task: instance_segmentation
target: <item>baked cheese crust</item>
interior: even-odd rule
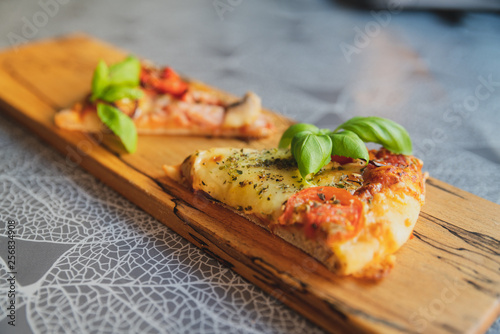
[[[410,238],[424,200],[425,188],[425,178],[421,171],[422,162],[414,157],[393,154],[386,150],[370,151],[370,161],[368,165],[360,159],[344,164],[332,161],[311,178],[304,180],[300,175],[295,160],[288,149],[256,150],[252,149],[214,148],[209,150],[198,151],[190,156],[180,166],[164,166],[165,173],[171,178],[195,191],[204,193],[276,234],[314,257],[338,274],[374,278],[382,277],[392,266],[394,253]],[[314,217],[314,232],[306,221],[312,212],[322,206],[321,213]],[[319,200],[299,201],[308,188],[312,195],[318,194]],[[355,211],[359,213],[354,224],[342,222],[352,216]],[[337,193],[345,198],[344,203],[340,202],[340,197],[325,198],[325,194]],[[286,215],[287,207],[298,201],[302,205],[287,210],[292,214]],[[318,217],[326,211],[330,219]]]

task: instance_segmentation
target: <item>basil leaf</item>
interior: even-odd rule
[[[141,68],[140,62],[137,58],[132,56],[128,56],[124,61],[111,65],[109,69],[110,83],[112,85],[122,85],[135,86],[139,85],[139,80]]]
[[[102,103],[98,103],[97,108],[97,113],[101,121],[115,134],[119,137],[125,148],[130,154],[136,151],[137,143],[137,133],[135,125],[132,119],[118,109],[106,104]]]
[[[281,148],[286,148],[291,144],[292,140],[297,133],[305,131],[309,131],[313,133],[317,133],[319,130],[317,127],[311,124],[302,123],[298,123],[291,126],[284,132],[280,140],[278,147]]]
[[[133,100],[139,99],[143,96],[143,92],[139,88],[135,88],[126,86],[108,86],[106,90],[101,94],[99,98],[103,100],[109,102],[113,102],[125,98],[129,98]]]
[[[91,86],[92,90],[92,94],[91,99],[93,101],[97,99],[109,85],[109,71],[108,67],[104,61],[100,60],[94,72]]]
[[[369,154],[365,144],[354,132],[348,131],[345,131],[337,133],[333,133],[329,135],[332,141],[332,150],[331,154],[341,156],[347,157],[355,159],[362,159],[368,162],[369,158]]]
[[[351,131],[355,133],[365,142],[372,142],[380,144],[389,150],[395,153],[408,155],[412,154],[412,143],[408,132],[400,125],[388,119],[377,117],[355,117],[337,127],[337,129],[333,132],[335,133],[340,129]]]
[[[291,144],[291,152],[297,162],[300,174],[305,180],[307,175],[311,173],[316,173],[331,160],[332,142],[328,135],[318,135],[308,131],[303,131],[296,134],[293,138]]]
[[[139,88],[133,88],[139,85],[139,81],[141,66],[140,62],[136,57],[129,56],[123,61],[110,66],[109,69],[104,61],[100,61],[95,69],[92,81],[92,93],[91,100],[101,99],[108,102],[112,102],[127,97],[133,99],[137,99],[143,96]]]

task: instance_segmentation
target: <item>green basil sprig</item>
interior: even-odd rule
[[[130,56],[123,61],[112,65],[108,67],[105,62],[101,60],[96,67],[92,80],[92,91],[91,100],[94,101],[98,99],[108,102],[113,102],[123,98],[138,99],[142,97],[143,93],[137,86],[139,85],[139,78],[141,67],[140,62],[137,58]]]
[[[400,125],[390,120],[378,117],[355,117],[340,125],[333,131],[326,129],[320,129],[311,124],[300,123],[291,126],[283,133],[278,148],[286,148],[291,144],[291,152],[297,162],[300,173],[304,180],[310,173],[317,173],[320,169],[331,161],[331,156],[336,155],[365,160],[368,164],[369,154],[364,142],[372,142],[380,144],[392,152],[399,154],[411,154],[412,150],[411,140],[407,131]]]
[[[109,68],[103,60],[100,60],[94,72],[91,85],[92,91],[91,100],[94,101],[102,95],[106,89],[110,84],[109,72]]]
[[[110,66],[109,69],[110,81],[111,85],[121,85],[138,86],[140,82],[140,77],[141,65],[139,59],[133,56],[129,56],[121,62],[116,63]]]
[[[296,133],[291,143],[292,150],[292,154],[295,158],[297,162],[299,170],[304,180],[309,173],[316,173],[324,166],[329,163],[331,159],[332,143],[331,138],[327,135],[322,134],[318,132],[315,133],[311,131],[304,131]]]
[[[126,98],[135,100],[140,99],[143,95],[142,90],[138,88],[140,81],[140,76],[141,66],[140,61],[135,57],[129,56],[124,60],[109,66],[102,60],[98,64],[94,72],[91,86],[92,90],[91,101],[99,100],[111,103]],[[97,102],[97,114],[101,121],[107,126],[119,137],[127,151],[131,153],[135,152],[137,144],[137,133],[134,122],[125,114],[118,109],[105,103]]]
[[[97,104],[97,112],[100,119],[113,133],[119,137],[125,148],[130,154],[136,151],[137,143],[137,133],[135,125],[132,119],[118,109],[110,105],[102,103]]]
[[[336,132],[341,129],[351,131],[358,135],[364,142],[371,142],[379,144],[394,153],[407,155],[412,154],[412,143],[408,132],[400,125],[391,120],[379,117],[354,117],[337,127],[334,132]]]
[[[332,148],[331,155],[335,155],[347,157],[355,159],[362,159],[368,162],[369,158],[369,154],[367,149],[363,141],[356,133],[349,131],[344,131],[339,133],[333,133],[329,134],[332,141]]]
[[[292,140],[296,134],[297,134],[304,131],[308,131],[312,133],[316,133],[320,130],[315,126],[316,125],[303,123],[299,123],[291,126],[284,132],[280,140],[279,144],[279,148],[286,148],[291,144]]]

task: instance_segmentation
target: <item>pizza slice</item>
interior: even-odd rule
[[[216,91],[199,82],[182,78],[170,67],[157,67],[146,61],[140,62],[136,57],[129,57],[123,61],[108,67],[102,60],[95,70],[92,82],[92,92],[84,100],[77,103],[70,109],[62,110],[55,115],[55,122],[57,126],[64,129],[91,132],[100,132],[109,128],[123,140],[127,150],[126,139],[122,138],[137,135],[126,129],[133,127],[138,134],[182,135],[199,135],[246,138],[260,138],[269,136],[275,129],[269,116],[262,112],[261,100],[254,92],[248,92],[242,98],[237,99]]]
[[[422,161],[410,155],[394,153],[383,147],[378,150],[367,151],[366,146],[346,149],[349,144],[339,144],[336,138],[332,140],[328,159],[316,170],[312,172],[305,170],[298,145],[304,146],[308,152],[314,154],[313,146],[297,139],[313,132],[308,130],[296,132],[293,136],[291,148],[276,148],[264,150],[228,148],[216,148],[194,152],[179,166],[163,166],[168,177],[185,186],[212,199],[272,232],[311,255],[332,271],[340,275],[352,275],[368,278],[381,278],[393,267],[395,252],[410,238],[425,198],[425,176],[422,172]],[[318,130],[315,136],[335,136]],[[355,157],[364,153],[357,154],[365,148],[367,156],[363,158]],[[344,137],[347,130],[337,134]],[[395,146],[386,141],[387,146]]]

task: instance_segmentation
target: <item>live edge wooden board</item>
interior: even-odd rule
[[[193,137],[141,136],[136,154],[126,154],[113,136],[95,136],[60,130],[54,126],[53,117],[57,110],[70,106],[88,93],[92,71],[100,58],[110,63],[121,59],[128,53],[84,35],[72,35],[7,50],[0,54],[0,109],[16,119],[57,149],[72,163],[78,164],[188,240],[232,269],[330,332],[472,333],[486,331],[500,312],[500,206],[432,178],[427,182],[427,198],[412,238],[397,254],[397,264],[389,276],[377,283],[337,277],[299,250],[236,214],[191,193],[168,181],[161,170],[162,164],[178,164],[192,151],[216,146],[253,147],[276,147],[280,134],[265,140],[248,143],[236,140]],[[281,131],[290,124],[287,119],[274,115]]]

